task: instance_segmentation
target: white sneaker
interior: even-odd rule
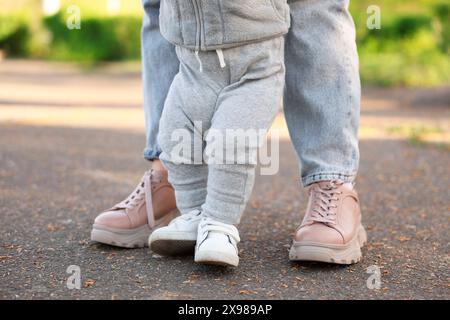
[[[150,249],[154,252],[161,255],[168,256],[174,255],[189,254],[194,252],[197,235],[198,226],[202,218],[202,212],[198,210],[194,210],[172,220],[169,225],[155,230],[150,236],[148,241]]]
[[[238,231],[236,227],[232,225],[219,222],[212,219],[204,217],[201,221],[198,227],[197,244],[195,254],[195,262],[207,264],[226,266],[238,266],[239,260],[237,244],[240,240]]]

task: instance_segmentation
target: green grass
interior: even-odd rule
[[[108,16],[109,14],[107,10],[107,0],[60,0],[61,7],[66,8],[71,5],[76,5],[79,7],[84,18],[102,18]],[[7,13],[11,15],[19,14],[34,15],[40,15],[41,0],[0,0],[0,12]],[[143,14],[141,2],[140,0],[121,0],[121,9],[119,15],[128,16],[134,16],[139,17]]]
[[[361,76],[363,83],[385,86],[428,86],[446,84],[450,83],[450,53],[449,49],[450,33],[450,4],[444,1],[436,0],[396,1],[391,0],[375,1],[368,1],[360,0],[352,2],[351,9],[357,29],[357,38],[361,64]],[[378,5],[381,9],[381,30],[369,30],[366,26],[367,15],[366,10],[369,5]]]
[[[412,145],[416,146],[420,146],[424,144],[427,136],[438,134],[443,134],[444,130],[439,127],[415,126],[396,126],[390,127],[387,131],[392,134],[406,137],[407,141]]]
[[[97,18],[92,17],[83,19],[81,30],[68,30],[66,26],[64,14],[44,18],[44,27],[52,33],[52,48],[48,56],[53,59],[60,60],[74,60],[85,63],[93,63],[101,61],[113,61],[129,59],[138,59],[140,56],[140,40],[141,18],[137,17],[129,16]]]

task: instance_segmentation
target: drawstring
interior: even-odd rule
[[[226,67],[226,65],[222,49],[217,49],[216,52],[218,56],[219,60],[220,66],[222,69]]]
[[[220,66],[222,69],[226,67],[226,63],[224,57],[224,55],[222,49],[217,49],[216,52],[219,60]],[[196,58],[199,64],[199,71],[202,72],[203,72],[203,65],[201,59],[199,55],[199,51],[197,50],[196,49],[195,54]]]
[[[196,49],[195,54],[196,58],[199,64],[199,71],[202,72],[203,72],[203,67],[202,62],[199,56],[199,51],[197,50]]]

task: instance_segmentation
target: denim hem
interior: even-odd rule
[[[159,159],[161,152],[161,151],[157,149],[153,149],[147,148],[144,151],[144,157],[145,159],[150,161],[152,160]]]
[[[353,182],[356,177],[356,173],[350,174],[336,173],[320,172],[319,173],[311,174],[307,176],[302,177],[302,183],[304,187],[306,187],[314,183],[322,181],[337,180],[339,180],[345,183],[349,182]]]

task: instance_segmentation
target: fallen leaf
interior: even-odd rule
[[[199,277],[199,275],[197,274],[189,274],[191,275],[187,278],[192,281],[193,281],[198,279]]]
[[[92,279],[87,279],[84,283],[83,287],[85,288],[89,288],[93,286],[96,282],[96,280]]]
[[[114,252],[112,253],[110,253],[107,258],[107,260],[109,260],[113,259],[116,255],[116,253]]]
[[[398,241],[403,242],[410,241],[411,239],[411,237],[404,236],[401,236],[397,237],[397,239]]]
[[[260,208],[260,204],[259,201],[255,200],[251,201],[250,204],[251,208],[256,209]]]
[[[62,228],[59,225],[51,223],[50,222],[47,226],[47,230],[51,232],[54,232],[59,230],[60,229]]]
[[[241,290],[240,289],[239,294],[244,295],[249,295],[258,293],[256,291],[248,290]]]
[[[7,244],[0,246],[4,248],[7,249],[14,249],[17,247],[13,244]]]
[[[382,242],[372,242],[369,244],[373,247],[383,247],[384,245],[384,243]]]
[[[2,261],[12,258],[11,256],[0,256],[0,261]]]

